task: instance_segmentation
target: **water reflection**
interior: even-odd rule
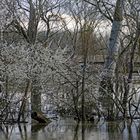
[[[20,133],[21,139],[27,140],[28,136],[27,138],[27,128],[26,124],[23,124],[22,127],[19,123],[18,125],[19,133]]]
[[[39,124],[35,124],[31,126],[31,131],[32,133],[36,133],[40,131],[41,130],[43,130],[46,126],[47,125]]]
[[[85,140],[85,131],[86,125],[85,127],[86,123],[84,120],[82,123],[82,134],[81,134],[82,136],[82,140]]]
[[[9,125],[1,125],[0,128],[0,140],[49,140],[94,140],[92,139],[99,140],[139,140],[140,138],[140,126],[139,121],[135,121],[131,123],[129,121],[121,122],[107,122],[101,121],[97,123],[88,123],[90,122],[77,123],[76,121],[68,119],[62,119],[64,120],[54,121],[46,126],[44,125],[35,125],[27,124],[17,125],[19,124],[7,126]]]
[[[78,122],[75,128],[74,132],[74,136],[73,140],[78,140],[78,132],[79,126],[79,122]]]

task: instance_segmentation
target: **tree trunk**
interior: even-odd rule
[[[116,5],[114,16],[114,20],[112,26],[112,28],[110,36],[108,48],[107,52],[108,52],[105,63],[103,72],[102,77],[106,79],[111,78],[113,77],[116,65],[116,61],[115,61],[118,54],[119,44],[119,37],[122,24],[123,16],[122,18],[123,13],[122,12],[123,4],[123,0],[117,0]]]
[[[30,10],[29,21],[28,26],[27,35],[29,39],[29,43],[31,44],[35,44],[36,41],[37,29],[39,22],[40,17],[39,17],[35,8],[33,4],[32,0],[29,0]]]
[[[26,32],[25,29],[20,25],[20,21],[17,20],[13,21],[13,24],[16,29],[21,33],[24,38],[30,45],[30,47],[33,47],[36,43],[37,30],[40,18],[40,9],[36,9],[38,8],[36,4],[36,8],[35,5],[35,4],[33,0],[29,0],[28,2],[29,6],[29,17],[28,28]],[[32,82],[31,89],[32,87],[31,92],[31,106],[33,111],[40,110],[41,100],[41,96],[40,89],[41,87],[39,82],[37,81],[39,78],[38,74],[32,73],[31,75],[32,79],[31,84]],[[31,57],[33,58],[33,62],[34,60],[34,52]],[[35,68],[36,66],[34,63],[32,67]],[[39,1],[39,6],[41,6],[41,1]]]
[[[35,44],[36,43],[37,29],[39,23],[40,15],[41,14],[37,13],[37,9],[35,9],[34,5],[32,0],[29,0],[30,10],[29,20],[27,34],[29,41],[29,42],[31,45],[31,46]],[[33,74],[32,80],[31,93],[31,107],[32,111],[41,111],[41,94],[40,92],[41,88],[40,84],[39,80],[38,82],[39,78],[38,74]],[[30,56],[34,58],[34,53],[33,56]],[[34,64],[33,69],[35,66]]]
[[[32,112],[31,117],[33,119],[37,121],[39,122],[37,123],[50,123],[52,121],[46,117],[40,112]]]
[[[37,112],[41,112],[41,95],[40,91],[41,89],[38,77],[39,76],[35,77],[34,77],[32,81],[31,92],[31,106],[32,112],[36,111]]]
[[[102,73],[102,78],[100,84],[99,93],[102,95],[100,95],[103,100],[103,106],[107,109],[108,113],[108,117],[109,119],[113,119],[114,115],[113,117],[113,100],[112,102],[113,94],[113,78],[116,66],[116,60],[118,53],[119,45],[119,41],[118,43],[121,28],[122,24],[123,16],[123,10],[124,0],[117,0],[114,14],[114,18],[111,31],[108,47],[107,53],[108,52],[104,66],[104,69]]]
[[[31,82],[28,78],[27,82],[24,95],[22,100],[22,104],[21,104],[18,116],[18,123],[20,120],[22,114],[23,120],[24,121],[25,120],[24,116],[25,114],[24,113],[26,105],[27,98],[28,92],[30,85]]]

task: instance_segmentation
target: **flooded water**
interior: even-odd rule
[[[53,121],[49,124],[47,126],[39,125],[24,124],[20,125],[16,124],[17,125],[9,125],[11,126],[1,125],[0,128],[0,140],[140,140],[140,125],[138,120],[134,122],[131,125],[129,121],[123,122],[105,122],[103,121],[91,123],[87,122],[83,123],[85,124],[79,123],[76,122],[76,121],[68,119],[63,120]]]

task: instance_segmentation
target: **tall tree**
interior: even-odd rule
[[[116,66],[116,61],[118,53],[119,47],[119,38],[122,25],[123,17],[124,0],[117,0],[114,13],[114,17],[112,25],[111,33],[110,35],[109,42],[107,50],[107,55],[104,66],[104,70],[103,70],[101,79],[99,93],[100,91],[101,96],[104,96],[105,98],[104,102],[106,109],[107,107],[108,112],[108,116],[111,120],[113,116],[113,104],[112,100],[113,96],[113,79]]]
[[[38,26],[40,21],[40,17],[41,13],[40,14],[42,4],[42,0],[36,1],[31,0],[27,1],[26,2],[17,0],[15,4],[16,6],[14,7],[12,7],[16,9],[13,10],[14,14],[13,15],[15,16],[13,21],[12,24],[21,36],[23,36],[23,37],[28,44],[28,46],[30,49],[30,58],[32,62],[31,74],[28,74],[29,76],[27,81],[31,81],[31,102],[31,107],[33,111],[41,111],[41,95],[40,91],[41,85],[40,87],[39,77],[37,71],[38,70],[34,71],[35,68],[36,70],[36,62],[35,64],[36,59],[37,59],[35,55],[37,42],[36,42],[38,31]],[[26,91],[24,96],[28,96]],[[19,115],[19,119],[17,120],[20,120],[20,113]],[[19,9],[21,10],[21,12],[18,10]],[[19,112],[23,112],[23,110],[22,108],[22,111]],[[16,7],[17,7],[18,7],[17,10]],[[25,21],[22,20],[25,19]],[[24,24],[28,23],[27,24],[27,25]],[[28,82],[26,83],[30,83],[30,82]],[[25,102],[25,100],[22,101]],[[23,103],[21,104],[26,104],[24,103]],[[23,97],[25,98],[27,97]],[[23,108],[25,107],[21,107]],[[27,85],[28,87],[28,84]]]

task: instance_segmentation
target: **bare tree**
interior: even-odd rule
[[[117,0],[114,13],[114,17],[112,25],[112,28],[109,41],[107,52],[108,52],[105,63],[103,72],[102,73],[102,77],[100,85],[101,86],[100,89],[101,95],[102,93],[105,98],[106,95],[108,100],[106,100],[104,101],[106,102],[108,101],[107,105],[108,111],[108,117],[111,119],[113,119],[114,116],[112,115],[114,114],[113,111],[114,106],[111,98],[113,98],[113,79],[116,66],[116,59],[118,54],[119,46],[119,42],[118,42],[121,29],[123,17],[123,11],[124,1],[122,0]],[[107,92],[107,96],[106,93],[104,91],[105,89]]]

